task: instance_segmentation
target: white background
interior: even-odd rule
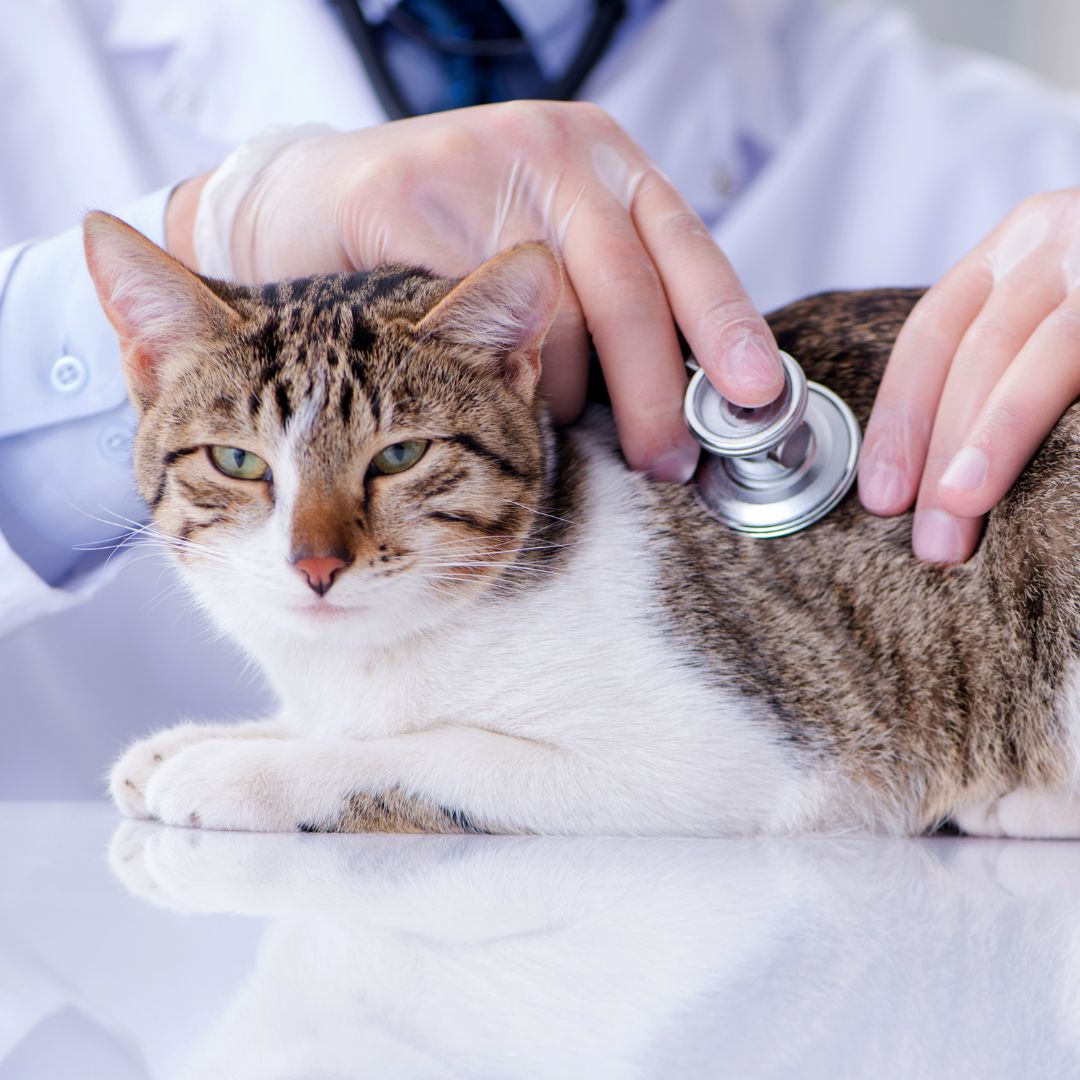
[[[927,33],[949,43],[991,52],[1024,64],[1063,88],[1080,92],[1080,66],[1076,59],[1076,44],[1080,39],[1080,4],[1075,0],[893,0],[893,6],[909,9]],[[845,4],[851,0],[835,0]]]

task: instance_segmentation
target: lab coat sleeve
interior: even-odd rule
[[[60,235],[0,252],[0,635],[38,617],[60,611],[93,593],[121,560],[115,558],[107,570],[102,553],[76,550],[76,545],[100,544],[145,519],[146,509],[132,486],[130,460],[134,420],[126,400],[115,333],[103,314],[84,262],[81,226]],[[116,212],[157,243],[163,243],[165,206],[171,189],[163,189]]]

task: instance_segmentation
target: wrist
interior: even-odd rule
[[[167,204],[165,218],[165,234],[166,248],[171,254],[193,270],[198,270],[194,241],[194,224],[200,196],[207,181],[212,174],[208,172],[182,182],[174,189]]]

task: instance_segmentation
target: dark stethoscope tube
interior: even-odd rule
[[[378,46],[375,29],[363,14],[360,0],[332,0],[339,10],[345,27],[362,61],[382,106],[391,120],[403,119],[415,115],[409,107],[398,81],[389,69]],[[593,19],[578,50],[565,73],[540,96],[547,100],[571,100],[606,49],[626,11],[624,0],[595,0]],[[491,42],[492,49],[484,49],[484,42],[472,42],[468,51],[473,55],[506,56],[505,42]],[[441,49],[437,39],[428,38],[425,43],[436,50]]]

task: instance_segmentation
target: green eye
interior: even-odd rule
[[[239,448],[222,446],[210,446],[209,453],[213,464],[223,473],[234,478],[244,480],[271,480],[271,472],[266,462],[256,454]]]
[[[429,443],[425,440],[412,440],[389,445],[373,457],[371,467],[374,472],[381,474],[390,474],[402,472],[412,467],[422,456]]]

